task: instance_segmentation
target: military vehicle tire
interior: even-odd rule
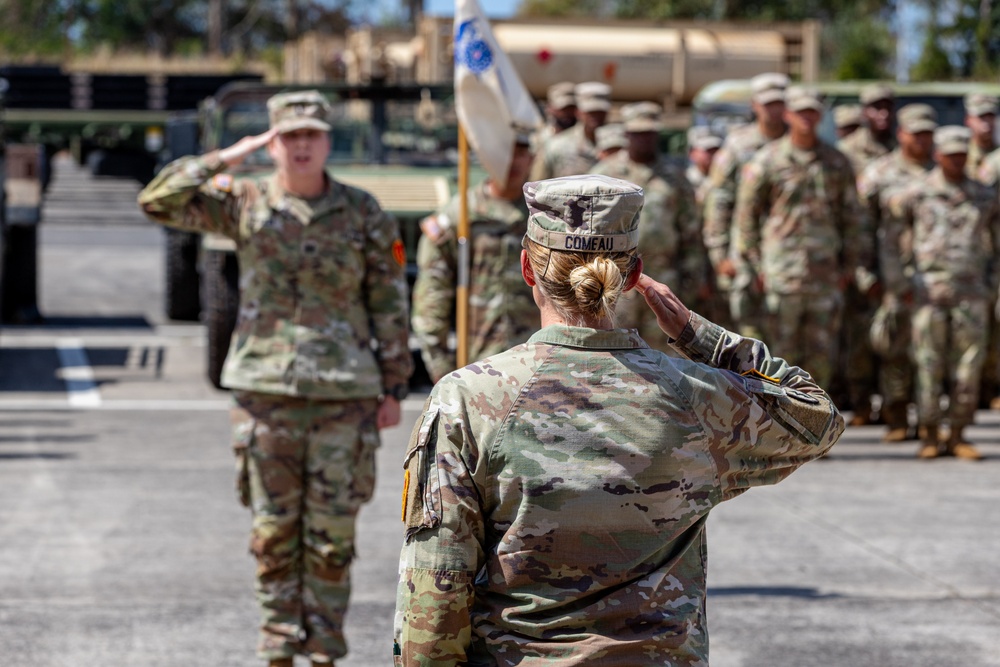
[[[207,371],[210,382],[217,388],[222,388],[221,377],[232,334],[235,327],[239,304],[238,267],[236,254],[214,250],[205,250],[203,256],[202,289],[203,315],[207,330]]]
[[[198,266],[198,254],[200,243],[200,236],[194,233],[165,228],[165,313],[170,320],[198,321],[201,307]]]

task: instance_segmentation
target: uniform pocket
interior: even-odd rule
[[[402,519],[406,528],[406,539],[423,529],[437,526],[440,521],[440,487],[437,480],[434,463],[436,431],[439,411],[424,412],[419,426],[415,431],[404,459],[404,479],[402,503]]]

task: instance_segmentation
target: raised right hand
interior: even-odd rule
[[[267,145],[277,134],[277,130],[273,128],[259,135],[245,137],[241,139],[236,143],[219,151],[219,159],[228,166],[235,166],[243,162],[245,158],[259,149]]]
[[[644,297],[647,304],[656,315],[658,327],[672,339],[677,339],[680,335],[690,318],[690,311],[678,298],[669,287],[644,274],[639,278],[636,288]]]

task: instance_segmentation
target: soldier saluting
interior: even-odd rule
[[[346,654],[343,627],[349,592],[349,568],[354,552],[354,526],[357,512],[373,493],[378,430],[397,424],[412,367],[408,338],[404,254],[397,224],[367,192],[337,182],[324,166],[330,150],[329,104],[317,91],[278,94],[268,101],[271,130],[202,156],[181,158],[167,166],[139,195],[139,204],[152,220],[182,229],[222,234],[235,241],[240,265],[241,308],[221,381],[234,392],[232,416],[240,498],[252,511],[251,550],[258,562],[256,588],[262,619],[258,653],[273,667],[291,667],[295,654],[308,655],[314,665],[329,665]],[[227,172],[264,147],[277,165],[274,175],[237,179]]]

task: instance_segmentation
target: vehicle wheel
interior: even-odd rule
[[[201,308],[199,288],[198,255],[200,236],[194,233],[165,228],[165,310],[167,317],[173,320],[198,321]]]
[[[223,368],[235,325],[239,306],[238,267],[236,254],[211,250],[206,250],[204,256],[202,279],[203,295],[202,299],[204,320],[207,328],[207,371],[210,382],[217,388],[222,388],[221,379]]]

